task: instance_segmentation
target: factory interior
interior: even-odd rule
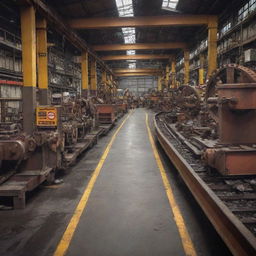
[[[256,0],[0,0],[0,226],[0,256],[211,256],[256,256]]]

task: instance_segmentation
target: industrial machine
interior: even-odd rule
[[[206,88],[204,100],[193,86],[181,86],[176,90],[173,91],[173,95],[169,99],[172,103],[172,110],[167,114],[170,128],[197,156],[202,156],[206,164],[210,167],[217,170],[224,175],[247,175],[256,174],[256,138],[255,134],[256,120],[255,102],[256,88],[256,76],[255,72],[247,68],[237,65],[230,64],[216,71],[215,75],[212,76]]]
[[[218,142],[212,147],[207,149],[204,155],[207,164],[216,169],[225,175],[247,175],[256,174],[256,135],[255,131],[256,123],[256,73],[253,71],[241,66],[229,65],[216,72],[215,77],[216,85],[214,88],[212,78],[208,87],[206,102],[211,116],[218,123]]]
[[[117,108],[115,104],[98,104],[97,106],[96,104],[97,114],[97,119],[99,123],[100,124],[104,125],[105,124],[114,124],[114,123],[116,120]]]
[[[184,86],[172,95],[173,108],[167,112],[161,112],[156,115],[154,120],[157,138],[163,149],[174,165],[188,188],[200,206],[219,234],[232,250],[235,245],[245,251],[244,255],[254,255],[255,250],[256,224],[255,212],[256,194],[256,139],[255,135],[256,119],[256,100],[255,96],[256,90],[256,72],[240,65],[230,64],[224,66],[215,72],[209,80],[204,92],[199,95],[196,89],[190,86]]]
[[[53,105],[37,106],[36,111],[36,122],[34,131],[30,136],[22,131],[22,126],[18,123],[0,123],[0,158],[1,162],[0,175],[0,196],[6,196],[13,197],[14,208],[25,208],[25,192],[30,191],[46,180],[50,182],[54,181],[55,171],[67,167],[74,162],[78,155],[97,141],[97,133],[92,133],[93,125],[93,121],[95,114],[95,108],[89,100],[78,98],[73,99],[67,95],[63,94],[53,94]]]

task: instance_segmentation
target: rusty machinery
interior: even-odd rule
[[[167,112],[180,109],[182,107],[184,111],[185,106],[187,110],[193,111],[194,107],[198,108],[198,102],[200,102],[200,96],[197,90],[193,87],[186,85],[182,85],[177,88],[173,88],[165,89],[161,91],[152,90],[150,93],[146,95],[147,103],[147,107],[154,110],[156,112]],[[190,105],[190,110],[189,108]]]
[[[126,89],[125,90],[123,96],[123,101],[126,105],[127,108],[130,109],[134,107],[134,101],[135,97],[133,93],[129,90],[129,88],[128,88]]]
[[[183,88],[184,92],[173,97],[173,107],[171,111],[158,113],[155,117],[156,136],[163,149],[176,168],[184,182],[210,221],[234,255],[255,255],[256,249],[256,220],[255,216],[256,190],[255,184],[256,166],[255,119],[256,111],[255,107],[256,101],[256,72],[245,67],[233,64],[229,64],[216,71],[209,80],[204,92],[199,97],[196,89],[192,87]]]
[[[97,96],[93,97],[92,98],[93,103],[95,104],[96,110],[96,119],[98,124],[103,126],[106,127],[106,125],[111,126],[113,126],[116,120],[124,115],[128,110],[128,104],[127,97],[125,96],[121,97],[123,98],[118,97],[117,90],[117,85],[116,81],[112,80],[108,80],[110,81],[98,83]]]
[[[95,113],[95,107],[90,100],[82,98],[71,99],[67,94],[65,98],[65,92],[64,95],[58,94],[53,94],[53,105],[55,105],[60,112],[59,116],[61,120],[61,132],[63,132],[64,138],[64,148],[70,147],[86,136],[90,132],[93,127],[93,121]]]
[[[256,174],[256,135],[255,131],[256,123],[256,73],[253,71],[245,67],[237,65],[227,65],[216,72],[215,76],[210,79],[206,93],[206,101],[211,117],[218,123],[218,142],[211,148],[207,149],[204,155],[206,160],[207,164],[226,175],[245,175]]]
[[[97,98],[97,100],[95,97],[96,110],[97,122],[101,125],[113,125],[118,117],[121,117],[125,112],[122,105],[123,103],[118,100],[116,91],[117,85],[115,81],[110,81],[112,82],[102,82],[98,85]]]
[[[14,208],[25,208],[25,192],[30,191],[46,180],[50,182],[54,181],[55,171],[59,169],[64,169],[74,162],[79,154],[96,143],[97,139],[100,134],[105,134],[112,127],[120,112],[125,113],[127,105],[117,101],[116,94],[116,84],[112,83],[112,86],[106,90],[106,85],[99,86],[99,95],[87,98],[81,98],[77,96],[72,96],[67,93],[58,93],[52,94],[52,103],[49,105],[39,105],[36,109],[36,122],[32,133],[28,135],[23,131],[22,124],[22,115],[17,112],[17,118],[13,118],[9,120],[3,108],[4,104],[2,104],[0,130],[0,196],[9,197],[13,197]],[[8,99],[8,101],[16,101],[21,99]]]
[[[1,162],[0,173],[0,196],[6,196],[13,197],[14,208],[25,208],[25,192],[32,190],[45,180],[51,182],[54,180],[55,170],[66,167],[74,161],[79,154],[97,140],[97,136],[91,135],[90,132],[93,127],[93,121],[95,109],[90,101],[85,99],[72,99],[68,97],[63,100],[63,95],[53,95],[53,105],[39,106],[36,109],[36,123],[33,133],[29,135],[23,132],[22,125],[18,122],[4,122],[0,123],[0,158]]]
[[[256,136],[255,132],[256,122],[256,73],[252,70],[245,67],[233,64],[229,64],[216,71],[207,84],[204,100],[202,99],[196,89],[190,86],[182,86],[175,90],[171,96],[172,106],[172,110],[165,114],[169,127],[172,131],[196,155],[203,158],[206,165],[213,169],[217,170],[224,175],[256,175]]]

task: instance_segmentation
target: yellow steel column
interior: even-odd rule
[[[161,76],[158,76],[158,91],[162,91],[162,85],[161,80],[162,80]]]
[[[171,65],[172,82],[172,84],[171,82],[172,88],[176,88],[176,62],[175,58],[172,58]]]
[[[107,93],[108,89],[107,77],[107,73],[106,70],[103,70],[102,73],[101,81],[103,85],[104,83],[104,92]]]
[[[90,72],[91,70],[90,77],[90,86],[91,84],[90,90],[91,96],[96,96],[97,94],[97,63],[95,59],[92,59],[90,64],[91,66]]]
[[[113,95],[114,89],[114,85],[113,76],[114,75],[110,74],[110,83],[109,87],[110,85],[109,90],[111,94],[112,95]]]
[[[117,96],[117,92],[118,86],[117,82],[114,80],[113,79],[114,89],[114,96]]]
[[[48,93],[48,62],[47,41],[47,23],[45,18],[38,17],[36,21],[36,25],[37,47],[37,62],[38,66],[37,71],[38,77],[39,99],[39,104],[45,105],[49,105],[50,101]]]
[[[166,67],[166,75],[165,80],[166,78],[166,82],[165,85],[167,89],[168,87],[169,79],[170,71],[170,67],[168,64]]]
[[[189,67],[190,69],[189,62],[189,51],[190,50],[186,49],[184,51],[184,84],[188,84],[189,82],[190,76],[189,72],[190,73]]]
[[[22,6],[21,9],[21,29],[22,51],[22,57],[23,79],[23,129],[26,133],[31,134],[34,129],[35,118],[36,96],[36,32],[35,11],[33,6]]]
[[[107,82],[107,73],[105,69],[102,73],[102,82],[105,83]]]
[[[202,54],[200,54],[200,61],[199,76],[199,83],[200,85],[204,84],[204,55]]]
[[[82,97],[87,97],[88,93],[89,86],[89,82],[88,65],[88,53],[87,51],[83,51],[81,57],[81,74],[82,82]]]
[[[208,79],[212,74],[213,72],[217,67],[217,32],[218,22],[217,18],[213,17],[215,18],[211,18],[208,25],[208,71],[207,75]]]

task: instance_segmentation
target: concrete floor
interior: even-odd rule
[[[82,215],[66,255],[96,255],[184,255],[182,244],[162,183],[161,177],[156,164],[148,137],[145,122],[145,110],[137,109],[120,131],[111,149],[91,194],[86,208]],[[76,165],[64,174],[64,183],[58,186],[48,187],[41,187],[31,194],[25,210],[0,211],[0,255],[26,255],[40,256],[53,254],[88,182],[89,179],[114,131],[107,136],[102,138],[96,146],[85,154]],[[162,150],[158,148],[168,175],[174,194],[182,213],[189,233],[196,248],[198,255],[230,255],[227,249],[195,202]]]

